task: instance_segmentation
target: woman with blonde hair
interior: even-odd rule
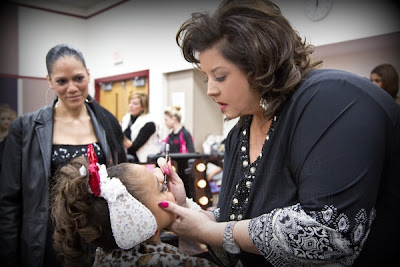
[[[160,152],[159,141],[157,130],[157,126],[149,111],[149,107],[148,96],[143,93],[133,92],[129,98],[129,112],[123,116],[121,124],[124,135],[124,144],[128,154],[133,158],[130,162],[143,163],[147,162],[147,156],[151,154],[156,154]]]
[[[167,137],[167,138],[163,140],[163,143],[170,145],[170,153],[194,153],[195,149],[193,143],[193,138],[189,131],[182,125],[181,120],[182,116],[180,112],[180,106],[172,106],[174,107],[169,107],[165,109],[164,114],[165,124],[168,129],[172,129],[171,133]]]

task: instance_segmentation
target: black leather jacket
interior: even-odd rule
[[[36,111],[19,117],[11,123],[4,154],[2,170],[0,177],[0,258],[2,266],[42,266],[45,246],[49,204],[49,187],[53,125],[53,103]],[[86,103],[95,132],[108,162],[112,162],[112,154],[108,145],[105,132],[99,123],[90,107]]]

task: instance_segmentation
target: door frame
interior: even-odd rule
[[[127,81],[125,80],[133,79],[136,77],[146,77],[148,82],[148,96],[149,98],[150,90],[149,70],[142,70],[144,71],[133,72],[119,75],[106,77],[100,78],[94,80],[95,90],[95,99],[99,104],[100,102],[100,91],[101,83],[118,82]]]

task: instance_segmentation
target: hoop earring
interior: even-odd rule
[[[265,110],[266,112],[269,107],[269,104],[268,104],[267,100],[261,97],[259,105],[263,108],[264,112]]]
[[[49,91],[53,89],[52,87],[49,87],[46,92],[45,99],[46,106],[48,103],[48,95]]]

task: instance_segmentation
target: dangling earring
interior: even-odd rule
[[[267,100],[261,97],[259,105],[263,108],[264,112],[265,110],[266,112],[269,107],[269,104],[268,104]]]

